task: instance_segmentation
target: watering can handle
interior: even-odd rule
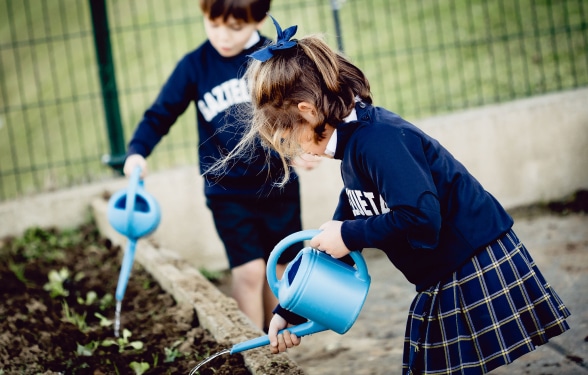
[[[277,279],[276,270],[277,262],[280,256],[289,246],[302,241],[311,239],[322,231],[320,230],[314,229],[296,232],[282,239],[274,248],[269,257],[266,268],[266,275],[269,286],[276,297],[278,297],[279,285],[280,281]],[[370,278],[365,260],[359,251],[351,251],[350,255],[354,261],[357,267],[358,277],[362,280],[370,280]]]
[[[290,333],[294,333],[296,336],[301,337],[320,332],[327,330],[328,328],[321,325],[312,321],[309,321],[298,325],[278,331],[279,335],[287,329]],[[233,354],[263,346],[270,344],[269,336],[267,335],[253,339],[234,345],[231,349],[230,354]]]
[[[140,183],[141,167],[137,165],[132,172],[129,180],[129,184],[126,195],[125,210],[127,221],[127,233],[132,233],[133,223],[133,215],[135,208],[135,204],[137,191]]]

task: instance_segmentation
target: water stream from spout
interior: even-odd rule
[[[232,351],[229,349],[225,349],[209,357],[202,361],[196,366],[192,369],[189,375],[195,375],[199,368],[203,366],[205,364],[222,355],[230,353]]]
[[[120,319],[121,313],[122,301],[117,301],[116,304],[115,318],[114,325],[114,333],[115,337],[119,337],[120,333]]]

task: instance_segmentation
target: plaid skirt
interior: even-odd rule
[[[484,374],[498,367],[509,363],[569,329],[566,319],[570,313],[556,293],[545,280],[527,250],[511,230],[505,235],[485,248],[450,276],[428,289],[417,294],[411,305],[405,335],[403,359],[403,374]]]

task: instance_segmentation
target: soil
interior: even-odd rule
[[[121,305],[121,336],[115,338],[113,324],[99,317],[113,320],[115,311],[114,292],[117,286],[122,250],[100,235],[94,224],[90,223],[71,231],[31,228],[20,238],[5,238],[0,243],[0,374],[180,374],[188,374],[204,358],[226,348],[218,344],[208,331],[200,327],[193,309],[179,306],[136,261]],[[240,354],[220,356],[201,369],[199,374],[250,374]],[[62,269],[67,270],[68,276],[48,287],[49,273],[55,274]],[[132,369],[133,364],[147,366],[146,370]],[[141,348],[134,348],[131,343],[140,341]],[[122,333],[127,330],[133,335],[125,338]],[[102,320],[111,325],[101,325]],[[106,347],[109,341],[116,343]]]

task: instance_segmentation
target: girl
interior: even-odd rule
[[[278,34],[276,43],[256,52],[246,74],[253,105],[252,127],[235,152],[243,152],[257,138],[280,155],[284,164],[303,153],[341,160],[341,172],[344,184],[333,219],[321,225],[322,232],[309,241],[311,246],[340,259],[354,249],[380,248],[414,286],[417,292],[409,311],[404,344],[403,374],[482,374],[509,363],[569,329],[566,319],[570,314],[556,293],[545,280],[525,247],[512,230],[513,220],[495,198],[438,142],[396,114],[373,105],[368,81],[362,71],[334,51],[318,36],[290,40],[296,30],[295,25],[283,31],[274,20]],[[286,332],[278,337],[277,331],[294,322],[292,314],[278,306],[269,327],[272,354],[301,343],[299,338]],[[288,170],[284,169],[283,183],[289,180]]]

